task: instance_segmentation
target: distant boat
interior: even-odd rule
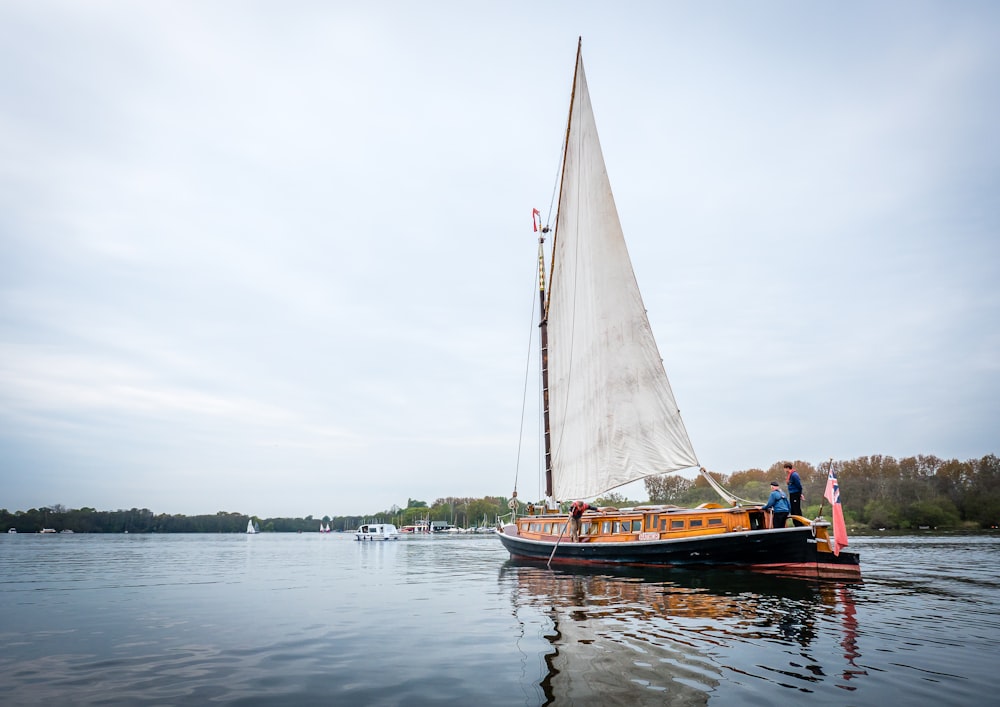
[[[10,528],[7,532],[9,534],[16,534],[17,532],[18,531],[14,528]]]
[[[319,532],[322,533],[330,533],[331,531],[330,526],[322,523],[320,525]]]
[[[401,532],[405,534],[427,534],[431,533],[430,520],[417,520],[413,525],[409,525],[401,527]]]
[[[254,522],[252,518],[248,520],[246,532],[248,534],[255,534],[259,533],[259,527]]]
[[[54,534],[58,532],[54,529],[50,528],[44,528],[38,532],[40,533],[38,534]]]
[[[841,549],[828,521],[795,516],[791,527],[773,528],[761,502],[740,500],[728,492],[699,464],[671,388],[646,313],[625,242],[600,145],[580,49],[578,45],[548,272],[545,245],[549,229],[533,216],[538,239],[537,267],[540,310],[539,325],[546,497],[542,509],[528,504],[526,515],[517,517],[517,499],[510,500],[515,514],[496,535],[513,558],[577,564],[743,567],[778,573],[860,577],[859,554]],[[709,503],[690,509],[666,505],[625,508],[585,507],[579,537],[571,541],[570,514],[560,511],[560,503],[593,499],[632,481],[695,467],[727,504]]]
[[[400,534],[395,525],[386,523],[374,523],[362,525],[356,530],[356,539],[360,541],[377,541],[398,540]]]

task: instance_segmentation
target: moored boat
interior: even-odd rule
[[[379,541],[398,540],[400,533],[394,524],[386,523],[369,523],[359,527],[356,532],[356,540],[363,541]]]
[[[409,535],[426,534],[431,533],[430,521],[427,519],[416,520],[413,524],[404,526],[399,530],[403,534]]]
[[[546,479],[543,505],[521,516],[514,489],[511,521],[500,526],[497,536],[513,558],[561,563],[596,563],[618,565],[717,566],[742,567],[771,572],[853,578],[861,577],[858,554],[842,549],[847,543],[839,501],[833,471],[828,489],[836,532],[829,521],[795,516],[790,527],[771,527],[771,517],[760,504],[730,495],[698,462],[656,345],[627,250],[603,158],[582,61],[578,45],[550,263],[546,271],[545,239],[550,230],[536,210],[533,215],[538,238],[541,374]],[[691,509],[657,505],[622,509],[603,507],[579,513],[579,534],[569,528],[573,517],[561,510],[563,502],[594,498],[626,484],[650,476],[696,468],[727,504],[707,504]]]

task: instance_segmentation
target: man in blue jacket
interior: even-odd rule
[[[772,510],[773,514],[772,528],[784,528],[787,520],[790,508],[788,500],[784,493],[780,489],[780,484],[776,481],[771,482],[771,492],[766,505],[762,507],[764,511]]]

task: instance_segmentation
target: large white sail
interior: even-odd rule
[[[582,61],[578,55],[557,222],[547,310],[550,428],[551,432],[553,493],[556,499],[590,498],[632,481],[652,475],[698,466],[698,461],[681,418],[650,327],[626,247],[601,150]]]

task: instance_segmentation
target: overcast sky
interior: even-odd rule
[[[796,458],[816,463],[873,454],[970,459],[1000,450],[1000,5],[992,2],[289,2],[60,2],[16,0],[0,3],[0,506],[13,511],[56,504],[191,514],[234,511],[266,516],[364,513],[444,496],[510,495],[516,478],[521,499],[540,496],[533,421],[517,462],[533,306],[536,245],[530,210],[550,213],[579,34],[611,183],[652,325],[695,450],[706,468],[727,473]],[[538,409],[533,373],[526,409]]]

